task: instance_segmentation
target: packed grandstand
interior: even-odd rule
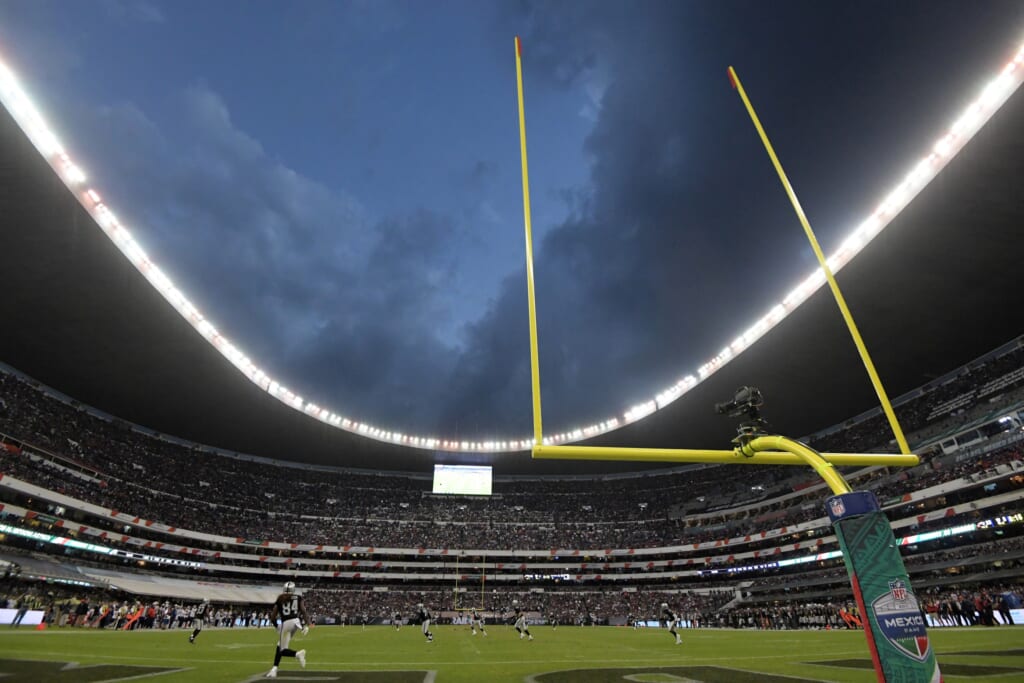
[[[656,624],[660,602],[671,604],[686,625],[761,628],[855,627],[859,624],[838,545],[822,504],[827,489],[804,468],[745,468],[741,477],[729,466],[691,466],[611,475],[495,476],[493,496],[433,495],[429,475],[305,466],[228,453],[161,435],[92,410],[8,368],[0,374],[0,484],[3,584],[10,606],[31,604],[54,623],[108,627],[185,625],[196,602],[206,597],[215,603],[215,625],[265,626],[268,609],[283,580],[294,580],[304,593],[309,612],[320,623],[379,623],[410,615],[415,604],[426,603],[445,620],[458,621],[472,607],[497,620],[509,615],[516,599],[538,624]],[[855,489],[874,491],[889,517],[909,574],[934,626],[1007,622],[1010,609],[1019,608],[1024,557],[1024,336],[895,400],[896,411],[923,464],[905,471],[874,467],[843,471]],[[885,418],[874,410],[804,439],[822,451],[887,451],[892,448]]]

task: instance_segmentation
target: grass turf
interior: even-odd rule
[[[491,626],[488,637],[472,636],[467,627],[434,627],[435,641],[427,644],[417,628],[319,626],[292,642],[295,649],[307,649],[308,667],[301,670],[296,659],[283,658],[279,679],[337,681],[348,683],[513,683],[623,683],[627,681],[732,683],[822,681],[861,683],[875,682],[863,633],[843,631],[822,632],[698,630],[683,631],[684,645],[676,646],[668,633],[658,629],[533,627],[534,642],[520,640],[509,626]],[[239,683],[260,678],[272,664],[276,636],[271,629],[206,629],[192,646],[188,643],[188,630],[119,632],[72,629],[21,629],[0,629],[0,678],[6,683],[22,680],[86,683],[116,680],[153,678],[163,683],[198,681],[205,683]],[[948,681],[978,683],[1024,682],[1023,627],[935,629],[929,632],[941,666],[949,663]]]

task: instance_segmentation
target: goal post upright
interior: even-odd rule
[[[739,94],[776,171],[825,277],[881,405],[900,450],[904,454],[911,454],[910,449],[900,424],[869,353],[837,282],[806,215],[751,102],[734,68],[729,65],[728,74],[730,82]]]
[[[528,293],[531,370],[531,383],[533,408],[534,446],[543,444],[539,360],[534,275],[532,228],[530,204],[524,100],[521,57],[522,47],[520,38],[516,35],[515,43],[519,131],[520,141],[522,185],[526,254],[526,270]]]

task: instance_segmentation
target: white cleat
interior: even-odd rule
[[[277,675],[278,671],[276,666],[269,670],[265,676],[267,678],[277,678]]]
[[[300,664],[301,668],[305,668],[306,664],[306,651],[307,650],[303,649],[296,652],[296,658]]]
[[[528,638],[529,641],[533,641],[534,639],[532,635],[531,634]]]
[[[677,645],[681,645],[682,643],[681,639],[678,639],[678,637],[675,643]]]

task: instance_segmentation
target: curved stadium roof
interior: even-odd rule
[[[338,430],[282,404],[242,376],[179,315],[120,252],[5,110],[0,112],[0,253],[5,254],[5,294],[0,300],[5,329],[0,338],[0,360],[88,404],[159,431],[216,446],[267,457],[357,467],[421,469],[435,460],[425,451],[377,441]],[[907,391],[1021,333],[1016,253],[1021,212],[1014,184],[1024,165],[1023,101],[1017,93],[943,171],[837,276],[891,397]],[[757,384],[767,395],[766,415],[781,432],[799,436],[833,424],[874,405],[876,399],[828,290],[821,288],[753,346],[676,401],[640,421],[589,441],[599,445],[723,447],[733,435],[730,421],[712,415],[711,405],[730,396],[736,385]],[[479,455],[451,453],[445,461],[492,461],[503,472],[603,470],[615,465],[531,461],[525,453]]]

